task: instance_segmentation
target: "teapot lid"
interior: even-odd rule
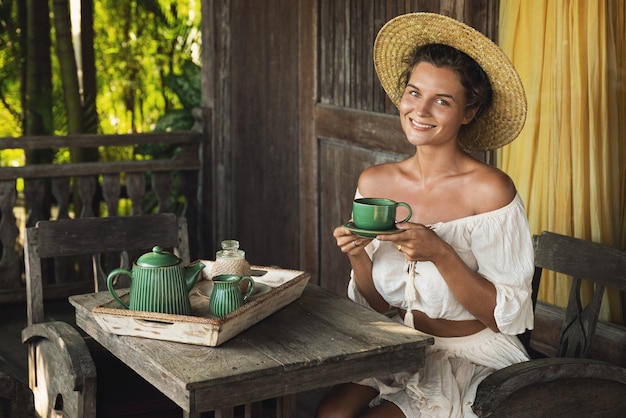
[[[136,262],[136,265],[142,267],[164,267],[173,266],[179,263],[180,259],[176,256],[170,252],[165,251],[159,246],[154,246],[151,253],[149,252],[139,257]]]

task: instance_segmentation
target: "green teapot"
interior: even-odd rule
[[[198,261],[194,262],[187,266],[182,266],[182,260],[173,254],[164,250],[158,246],[154,246],[152,251],[139,257],[132,267],[132,272],[124,268],[117,268],[111,271],[107,277],[107,287],[114,299],[126,309],[144,311],[184,315],[191,315],[191,306],[189,298],[189,293],[194,286],[205,265]],[[130,291],[129,302],[127,305],[117,294],[113,286],[113,279],[119,275],[127,275],[130,279]]]

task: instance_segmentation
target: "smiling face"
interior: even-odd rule
[[[456,144],[458,132],[461,126],[470,122],[477,112],[477,108],[466,109],[466,93],[456,73],[448,67],[439,67],[426,62],[419,62],[411,72],[399,106],[402,127],[410,143],[417,146],[426,145],[439,145],[452,143]]]

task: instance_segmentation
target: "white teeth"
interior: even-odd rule
[[[433,128],[434,126],[435,125],[431,125],[419,123],[415,121],[412,121],[412,122],[416,127],[423,128]]]

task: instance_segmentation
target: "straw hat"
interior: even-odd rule
[[[465,52],[481,66],[489,78],[493,92],[492,103],[483,113],[468,125],[464,125],[459,133],[459,140],[462,147],[470,151],[484,151],[498,148],[511,142],[518,136],[525,122],[527,107],[525,92],[519,76],[509,59],[498,46],[478,31],[456,20],[442,15],[430,13],[413,13],[399,16],[387,22],[379,32],[375,41],[373,52],[375,68],[381,83],[391,101],[398,107],[405,87],[398,85],[399,77],[406,68],[406,60],[416,47],[432,43],[444,44]]]

